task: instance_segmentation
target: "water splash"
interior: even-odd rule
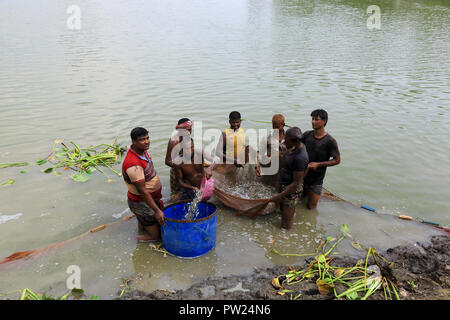
[[[204,188],[197,190],[195,197],[189,204],[189,209],[185,216],[185,220],[190,221],[195,220],[197,217],[199,213],[198,206],[198,204],[203,196]]]

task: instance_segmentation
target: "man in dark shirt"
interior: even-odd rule
[[[331,135],[326,132],[324,128],[328,120],[328,115],[326,111],[322,109],[318,109],[311,112],[313,130],[307,131],[302,136],[301,140],[305,145],[308,153],[309,163],[303,185],[304,196],[307,196],[307,205],[308,209],[315,209],[321,194],[322,187],[327,167],[339,164],[341,160],[340,154],[336,140]]]
[[[287,150],[284,156],[284,162],[282,168],[279,170],[277,180],[277,186],[276,186],[278,194],[272,197],[270,201],[276,202],[281,201],[282,228],[289,230],[292,227],[295,214],[295,207],[302,191],[302,182],[304,174],[308,164],[308,155],[305,147],[300,141],[302,135],[301,131],[298,127],[294,127],[287,130],[285,134],[285,143]]]

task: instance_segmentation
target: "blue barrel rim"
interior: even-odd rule
[[[217,212],[217,208],[214,204],[206,202],[198,202],[200,203],[204,203],[209,204],[214,206],[215,208],[214,212],[210,215],[206,217],[200,219],[190,220],[192,221],[185,220],[181,220],[170,218],[165,217],[165,221],[166,220],[173,222],[182,223],[191,223],[204,221],[209,219],[213,217]],[[182,201],[178,201],[172,204],[167,207],[164,207],[163,211],[172,207],[180,204],[192,202],[188,200],[180,200]]]

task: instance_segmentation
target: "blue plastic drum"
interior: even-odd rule
[[[190,203],[186,203],[176,204],[168,207],[163,210],[166,218],[165,226],[161,226],[161,235],[164,248],[170,253],[178,257],[185,258],[195,258],[203,255],[212,250],[215,245],[216,241],[217,221],[216,208],[213,204],[199,202],[198,207],[199,212],[194,220],[190,221],[185,220],[185,216],[190,207]]]

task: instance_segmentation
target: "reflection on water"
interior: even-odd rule
[[[323,106],[331,116],[326,128],[338,140],[343,162],[327,171],[325,187],[351,202],[370,205],[383,214],[377,219],[356,208],[321,201],[317,211],[311,212],[299,205],[293,231],[281,231],[279,214],[264,216],[255,220],[234,216],[230,209],[220,208],[217,243],[214,250],[198,260],[180,261],[136,244],[136,226],[133,220],[77,243],[16,269],[0,272],[1,290],[7,291],[27,287],[64,293],[67,265],[81,265],[83,286],[89,291],[109,298],[118,292],[121,276],[143,273],[147,291],[160,286],[182,287],[207,275],[222,275],[251,272],[254,266],[295,263],[300,258],[279,256],[271,250],[288,253],[313,251],[323,237],[336,234],[341,224],[346,222],[360,243],[382,245],[416,240],[427,232],[412,223],[394,220],[393,213],[425,218],[445,225],[450,224],[447,174],[450,170],[449,143],[450,68],[449,51],[450,3],[444,0],[417,1],[395,0],[376,1],[381,11],[381,30],[368,30],[366,9],[373,1],[340,0],[214,1],[110,1],[103,3],[82,0],[77,3],[82,11],[82,29],[74,32],[66,28],[68,1],[46,2],[21,1],[0,1],[0,162],[31,162],[47,155],[55,139],[74,140],[85,146],[118,139],[119,144],[129,145],[129,130],[138,125],[149,128],[151,140],[150,152],[167,195],[169,170],[164,164],[165,147],[176,121],[185,116],[203,123],[203,130],[228,127],[228,111],[236,109],[243,115],[243,128],[263,129],[271,126],[257,121],[269,121],[274,113],[283,113],[289,126],[296,125],[304,131],[311,128],[309,112]],[[96,226],[112,221],[127,209],[124,185],[118,177],[93,176],[88,183],[79,184],[64,176],[44,175],[38,165],[21,174],[21,168],[0,169],[0,183],[14,178],[15,184],[0,189],[0,258],[19,251],[40,247],[78,235]]]

